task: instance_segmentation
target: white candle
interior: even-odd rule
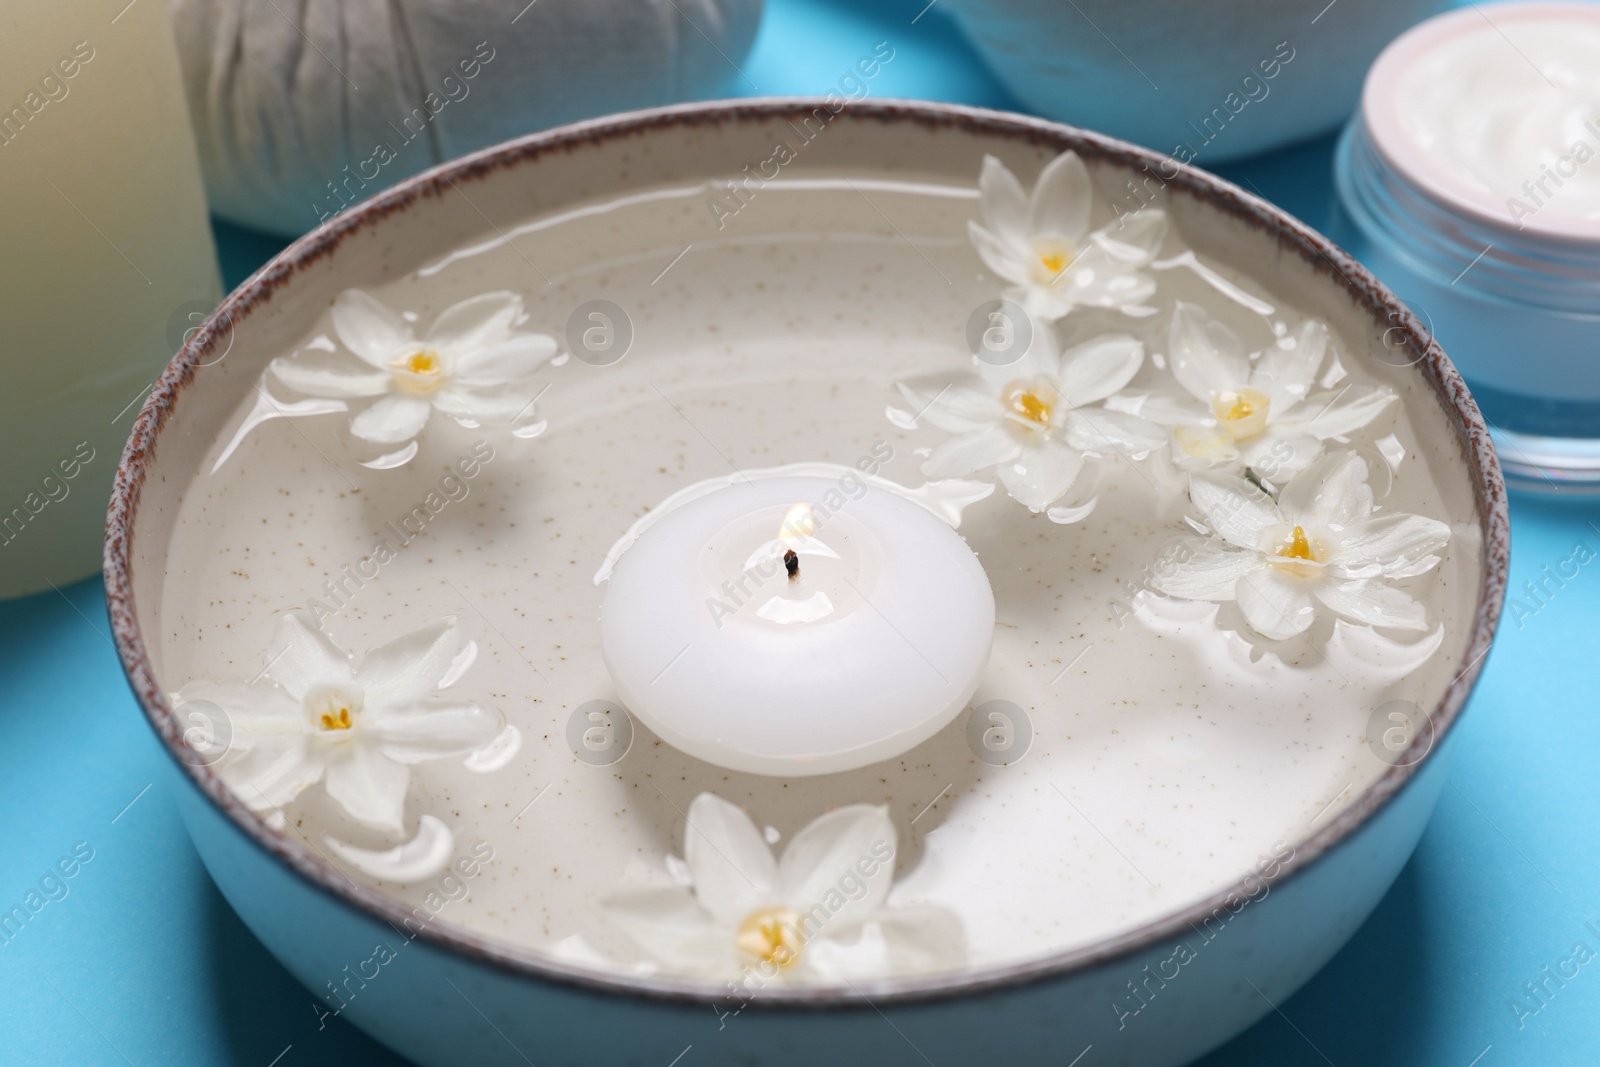
[[[796,477],[737,484],[685,503],[651,525],[616,563],[602,603],[601,632],[604,657],[623,704],[668,743],[698,758],[735,770],[783,776],[815,775],[851,769],[899,755],[937,732],[961,711],[976,689],[993,640],[995,607],[987,576],[962,538],[930,511],[894,493],[854,482],[845,493],[836,480]]]

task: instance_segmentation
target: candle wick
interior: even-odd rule
[[[797,553],[792,549],[787,549],[784,553],[783,560],[788,576],[792,580],[798,579],[799,574],[799,558]]]

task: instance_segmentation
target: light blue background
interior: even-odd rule
[[[49,904],[0,953],[0,1063],[223,1064],[259,1067],[401,1062],[335,1018],[319,1030],[311,999],[236,920],[203,871],[162,783],[165,759],[129,694],[109,642],[100,582],[94,581],[0,606],[0,676],[8,683],[0,737],[0,911],[17,902],[78,841],[95,849],[63,899]],[[1600,1063],[1600,961],[1584,968],[1521,1026],[1509,1002],[1581,940],[1600,950],[1585,921],[1600,927],[1600,833],[1600,728],[1595,698],[1600,646],[1600,562],[1595,562],[1521,623],[1509,614],[1463,725],[1452,780],[1418,851],[1372,919],[1325,971],[1248,1033],[1201,1062],[1207,1067],[1272,1065],[1454,1067]],[[767,20],[744,73],[765,94],[821,92],[877,40],[892,39],[898,55],[873,84],[873,96],[921,97],[1015,107],[935,7],[911,25],[924,0],[878,0],[852,8],[841,0],[770,0]],[[1514,496],[1513,593],[1582,542],[1600,550],[1600,504],[1565,504]],[[1329,212],[1331,139],[1223,170],[1319,227]],[[219,226],[220,245],[230,286],[275,250],[279,243]]]

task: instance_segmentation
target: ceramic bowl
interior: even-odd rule
[[[1365,71],[1385,45],[1409,26],[1450,5],[1447,0],[1340,0],[1307,8],[1266,0],[1228,0],[1222,3],[1121,3],[1111,0],[1061,4],[1045,0],[951,0],[944,6],[970,37],[993,71],[1029,109],[1058,120],[1084,125],[1205,166],[1258,153],[1335,129],[1356,106]]]
[[[403,961],[362,985],[343,1017],[418,1063],[663,1064],[685,1062],[1062,1065],[1092,1044],[1096,1062],[1178,1065],[1223,1042],[1281,1003],[1322,966],[1366,919],[1411,854],[1443,786],[1457,720],[1492,642],[1507,577],[1508,530],[1504,488],[1483,420],[1454,368],[1406,308],[1356,262],[1299,222],[1222,180],[1188,167],[1164,170],[1166,207],[1187,241],[1209,262],[1254,278],[1274,297],[1325,320],[1347,343],[1345,353],[1398,391],[1437,499],[1475,563],[1462,570],[1426,720],[1403,751],[1289,841],[1269,872],[1239,870],[1225,886],[1090,944],[951,975],[885,979],[847,988],[773,987],[735,1014],[712,982],[597,971],[439,920],[410,940]],[[181,620],[163,617],[169,577],[186,566],[171,548],[184,499],[270,359],[302,338],[342,288],[399,278],[461,246],[495,239],[501,221],[546,214],[595,197],[625,198],[640,188],[717,181],[770,154],[822,105],[812,100],[703,104],[625,115],[542,133],[450,163],[397,186],[297,242],[233,293],[174,359],[140,414],[122,460],[108,518],[105,584],[116,641],[138,701],[173,758],[173,790],[200,855],[226,898],[277,959],[312,990],[350,973],[407,922],[406,905],[340,873],[319,850],[251,813],[189,747],[166,694],[183,680],[166,677]],[[1077,129],[1014,115],[922,103],[861,103],[844,108],[786,174],[801,184],[819,177],[973,187],[982,157],[991,153],[1031,169],[1068,148],[1084,158],[1102,189],[1163,166],[1156,154]],[[1228,951],[1209,951],[1172,979],[1175,946],[1201,925],[1227,922]],[[881,217],[863,208],[813,221],[831,234],[851,226],[890,242]],[[1116,1004],[1135,994],[1152,1014],[1132,1024]],[[948,212],[947,227],[963,242],[963,209]],[[930,270],[904,286],[937,285]]]

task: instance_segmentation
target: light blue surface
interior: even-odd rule
[[[1201,1063],[1206,1067],[1281,1065],[1494,1067],[1600,1063],[1600,958],[1560,985],[1547,980],[1548,1003],[1520,1022],[1510,1003],[1583,942],[1600,953],[1600,876],[1600,717],[1595,716],[1600,647],[1600,559],[1537,603],[1517,590],[1567,558],[1580,540],[1600,551],[1600,504],[1572,505],[1514,496],[1513,590],[1533,612],[1508,615],[1462,730],[1452,781],[1415,857],[1370,922],[1318,978],[1253,1029]],[[18,903],[80,841],[94,855],[0,952],[0,1062],[23,1064],[397,1065],[400,1061],[335,1018],[320,1030],[311,999],[243,928],[211,885],[165,792],[165,760],[129,694],[109,643],[100,583],[91,582],[0,606],[0,675],[8,684],[0,736],[0,911]],[[923,1],[849,8],[816,0],[776,0],[745,72],[761,93],[823,92],[876,41],[891,40],[897,56],[873,83],[872,96],[919,96],[1005,107],[1010,102],[934,8],[911,24]],[[1324,226],[1329,205],[1331,138],[1225,170],[1313,224]],[[276,243],[224,229],[221,246],[230,285],[268,255]]]

